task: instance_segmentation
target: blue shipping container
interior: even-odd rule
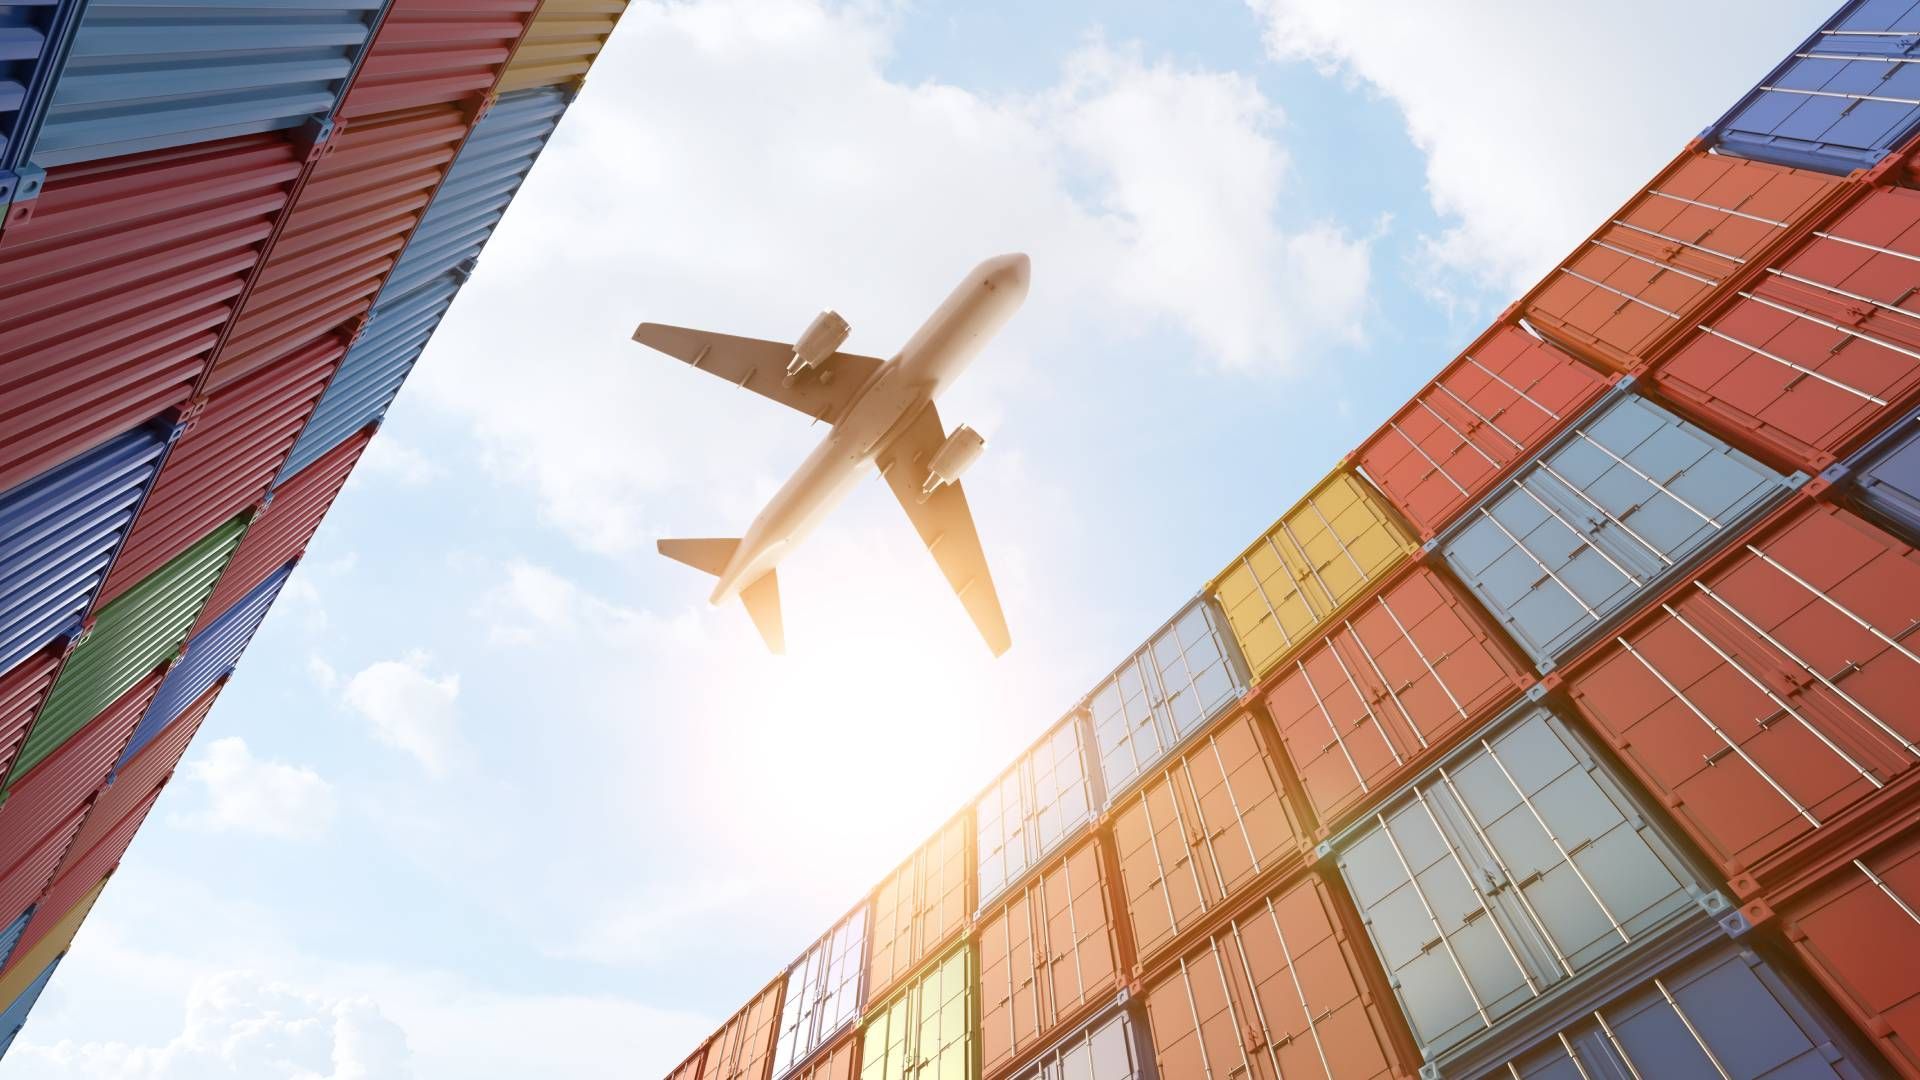
[[[0,970],[4,969],[11,957],[34,912],[35,908],[31,905],[0,933]]]
[[[19,997],[0,1013],[0,1060],[4,1058],[45,988],[53,976],[62,958],[57,956],[21,993]]]
[[[168,438],[152,426],[121,436],[0,495],[0,674],[62,635],[87,612],[167,449]]]
[[[20,134],[32,131],[54,75],[60,64],[63,47],[77,18],[80,0],[24,0],[0,5],[0,218],[12,199],[38,196],[38,180],[19,185],[14,169],[25,141]]]
[[[1773,163],[1842,174],[1876,165],[1920,129],[1920,4],[1909,0],[1854,0],[1790,55],[1703,136],[1724,152]]]
[[[218,681],[232,672],[293,569],[291,564],[274,573],[190,641],[185,656],[171,667],[116,764],[116,769],[125,764]]]
[[[1912,543],[1920,544],[1920,410],[1889,430],[1845,464],[1843,474],[1854,478],[1858,500]]]

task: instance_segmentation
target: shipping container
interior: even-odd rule
[[[1920,956],[1920,828],[1912,828],[1876,850],[1853,860],[1782,912],[1782,931],[1814,974],[1829,990],[1903,1077],[1920,1077],[1920,966],[1913,959]]]
[[[30,949],[57,928],[56,913],[70,909],[79,902],[115,869],[160,793],[157,789],[136,806],[90,847],[83,846],[76,838],[22,939],[23,946]]]
[[[14,998],[52,961],[66,952],[79,928],[90,911],[105,883],[101,882],[64,913],[55,913],[60,917],[29,943],[24,935],[0,978],[0,1001]],[[34,913],[36,919],[45,918],[45,905]]]
[[[339,341],[325,338],[271,369],[230,385],[212,397],[187,423],[184,433],[177,438],[100,592],[96,604],[108,604],[226,521],[260,502],[346,349]]]
[[[1431,539],[1551,436],[1580,414],[1609,386],[1608,378],[1560,348],[1538,337],[1525,325],[1501,321],[1446,367],[1352,455],[1354,461],[1423,539]]]
[[[86,851],[98,844],[116,824],[163,784],[177,766],[218,697],[222,684],[217,684],[191,705],[174,723],[148,742],[136,756],[117,765],[107,785],[97,794],[93,809],[75,842],[75,851]]]
[[[1732,905],[1695,871],[1607,764],[1595,756],[1574,730],[1545,707],[1525,702],[1455,754],[1418,777],[1401,796],[1333,841],[1332,851],[1424,1055],[1429,1061],[1458,1056],[1480,1036],[1496,1039],[1625,958],[1688,934],[1716,934],[1719,919],[1730,917],[1729,929],[1746,929]]]
[[[1871,169],[1920,128],[1920,30],[1920,12],[1907,0],[1851,0],[1828,22],[1792,52],[1702,136],[1725,153],[1845,175],[1857,169]]]
[[[47,168],[234,137],[325,124],[381,12],[382,0],[299,0],[299,4],[247,3],[156,4],[127,0],[74,0],[82,13],[38,124],[14,155],[15,163]]]
[[[702,1080],[702,1074],[708,1047],[704,1045],[686,1059],[667,1076],[667,1080]]]
[[[1199,596],[1150,638],[1147,643],[1085,699],[1109,801],[1124,792],[1133,782],[1240,697],[1246,686],[1236,647],[1210,597]]]
[[[1294,651],[1309,643],[1317,631],[1382,577],[1400,566],[1417,547],[1390,507],[1357,473],[1341,468],[1330,474],[1206,587],[1224,611],[1255,678],[1264,677]]]
[[[1805,477],[1784,476],[1624,387],[1610,394],[1434,543],[1457,574],[1543,672],[1588,643],[1664,583],[1739,534],[1750,520],[1790,494]]]
[[[981,1014],[981,1070],[998,1076],[1038,1051],[1044,1044],[1110,1000],[1121,985],[1124,968],[1109,885],[1106,856],[1095,833],[1009,891],[977,924],[979,987],[977,997]]]
[[[1030,870],[1051,851],[1090,824],[1101,800],[1081,717],[1075,714],[1059,723],[1009,768],[974,804],[978,901],[983,905]]]
[[[861,1040],[859,1030],[849,1030],[834,1044],[819,1053],[810,1061],[787,1076],[784,1080],[859,1080]]]
[[[864,1000],[862,978],[865,963],[869,912],[864,902],[827,932],[789,968],[774,1046],[773,1073],[778,1078],[805,1061],[831,1041],[834,1035],[859,1017]]]
[[[468,0],[455,6],[442,0],[390,0],[385,16],[336,115],[353,123],[375,114],[422,106],[461,102],[477,111],[496,85],[541,0]]]
[[[981,1073],[977,1050],[979,1017],[972,948],[962,943],[894,997],[869,1014],[863,1025],[860,1080],[979,1080]]]
[[[17,196],[31,199],[39,193],[38,176],[31,172],[23,179],[16,170],[20,153],[44,108],[48,89],[62,62],[65,44],[70,38],[81,4],[59,0],[20,0],[0,10],[0,31],[4,31],[7,47],[0,51],[0,221],[4,221],[8,203]]]
[[[169,668],[153,702],[133,732],[118,760],[123,765],[218,683],[231,674],[291,572],[290,566],[262,582],[242,601],[190,641],[183,657]]]
[[[66,856],[87,812],[85,804],[71,808],[46,832],[24,845],[25,853],[18,861],[0,871],[0,920],[10,921],[34,906],[54,879],[56,871]]]
[[[1847,463],[1843,476],[1852,481],[1854,496],[1866,511],[1911,542],[1920,543],[1920,410],[1900,422]]]
[[[545,0],[498,86],[500,94],[537,87],[575,86],[583,79],[627,7],[627,0]]]
[[[58,968],[60,957],[56,958],[46,965],[34,979],[4,1011],[0,1011],[0,1058],[3,1058],[22,1029],[40,996]]]
[[[1265,744],[1251,712],[1243,711],[1222,722],[1110,812],[1122,894],[1139,962],[1147,964],[1197,931],[1206,918],[1275,873],[1299,863],[1309,848],[1305,827],[1288,792],[1278,761]]]
[[[16,774],[32,768],[99,712],[166,661],[173,659],[245,527],[244,517],[225,524],[97,613],[92,629],[70,655],[13,764]]]
[[[1844,191],[1844,184],[1819,173],[1688,150],[1675,160],[1519,302],[1520,314],[1548,336],[1612,370],[1633,372],[1660,354],[1661,343],[1698,325],[1698,315],[1728,280],[1788,242]]]
[[[1689,576],[1567,676],[1567,692],[1580,711],[1727,876],[1737,896],[1778,895],[1807,874],[1819,875],[1857,848],[1857,834],[1920,788],[1920,714],[1912,705],[1920,679],[1920,655],[1910,633],[1920,622],[1920,552],[1841,508],[1805,502],[1789,507],[1707,569]]]
[[[1149,982],[1143,999],[1160,1080],[1203,1078],[1370,1080],[1413,1075],[1412,1043],[1396,1015],[1349,906],[1316,874],[1307,874],[1251,904],[1177,957]]]
[[[67,639],[63,639],[19,662],[11,671],[0,675],[0,778],[4,777],[46,695],[55,681],[67,651]]]
[[[1477,605],[1444,575],[1418,562],[1407,568],[1276,674],[1264,690],[1264,703],[1318,823],[1321,838],[1343,827],[1364,807],[1391,792],[1398,782],[1515,701],[1533,682],[1531,674]]]
[[[0,242],[0,428],[11,436],[0,445],[0,489],[15,484],[172,410],[184,408],[304,166],[293,144],[279,135],[262,135],[52,170],[38,200],[15,207]]]
[[[696,1073],[687,1074],[701,1080],[772,1080],[772,1054],[784,980],[776,979],[737,1012],[711,1037],[700,1055]]]
[[[885,879],[872,896],[873,923],[866,972],[868,998],[881,998],[902,979],[945,950],[948,944],[965,932],[970,914],[978,910],[971,889],[975,856],[972,849],[973,822],[963,810]]]
[[[374,434],[372,428],[361,431],[308,468],[292,476],[269,493],[264,509],[254,518],[194,628],[195,635],[230,610],[269,577],[300,557]]]
[[[469,117],[453,105],[418,108],[342,126],[298,192],[219,349],[206,388],[216,389],[267,367],[333,332],[350,332],[353,321],[367,314],[469,131]]]
[[[0,673],[57,640],[89,611],[168,448],[168,432],[151,425],[112,440],[10,490],[0,492]]]
[[[1060,1040],[1014,1076],[1011,1080],[1153,1080],[1151,1047],[1147,1045],[1145,1027],[1122,998],[1120,1003]]]
[[[32,909],[30,908],[3,929],[0,929],[0,970],[4,969],[9,960],[32,915]]]

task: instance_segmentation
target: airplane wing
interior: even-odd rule
[[[646,322],[633,333],[634,340],[809,415],[816,420],[835,423],[853,397],[884,362],[875,358],[837,351],[815,369],[803,373],[791,386],[784,385],[786,369],[794,350],[790,344],[715,333]]]
[[[947,434],[931,402],[906,431],[902,432],[876,461],[884,477],[994,655],[1002,654],[1010,647],[1010,635],[963,490],[958,482],[945,484],[923,502],[920,495],[927,473],[926,464],[945,441]]]

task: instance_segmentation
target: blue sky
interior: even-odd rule
[[[588,1078],[663,1074],[1183,602],[1220,566],[1828,12],[1826,0],[1578,5],[1350,0],[822,3],[811,0],[636,1],[577,102],[14,1050],[0,1078]],[[627,342],[643,318],[788,338],[829,305],[853,322],[852,350],[888,355],[975,260],[1006,249],[1034,256],[1028,307],[940,406],[990,439],[967,483],[1016,639],[1006,659],[990,661],[882,484],[869,484],[782,569],[791,656],[767,658],[740,611],[707,609],[703,579],[651,552],[658,535],[736,535],[818,434],[794,416]]]

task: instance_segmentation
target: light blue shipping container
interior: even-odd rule
[[[36,180],[16,188],[18,178],[13,170],[27,140],[23,135],[33,130],[72,29],[80,8],[80,0],[20,0],[0,5],[0,216],[16,194],[27,199],[39,194]]]
[[[167,449],[168,439],[153,426],[127,433],[0,495],[0,674],[73,628],[90,606]]]
[[[1916,411],[1884,433],[1835,472],[1854,481],[1856,497],[1867,509],[1909,542],[1920,546],[1920,411]]]
[[[1464,513],[1457,525],[1433,542],[1466,585],[1545,672],[1641,604],[1647,596],[1742,532],[1743,525],[1795,490],[1806,477],[1782,475],[1703,430],[1634,393],[1627,379],[1485,500]]]
[[[134,731],[115,768],[123,766],[217,682],[232,672],[293,569],[291,564],[272,574],[189,642],[186,654],[168,670],[162,684]]]
[[[24,1026],[28,1016],[56,971],[62,957],[56,957],[21,993],[19,997],[0,1013],[0,1059],[4,1059],[14,1040]]]
[[[1140,778],[1238,698],[1246,686],[1245,667],[1229,629],[1208,595],[1201,595],[1152,636],[1151,640],[1088,696],[1082,705],[1089,717],[1108,803],[1122,795]]]
[[[1724,152],[1784,165],[1841,174],[1876,165],[1920,129],[1920,4],[1910,0],[1853,0],[1781,63],[1703,136]]]
[[[34,907],[30,906],[0,933],[0,969],[4,969],[11,958],[13,951],[18,944],[34,912]]]

